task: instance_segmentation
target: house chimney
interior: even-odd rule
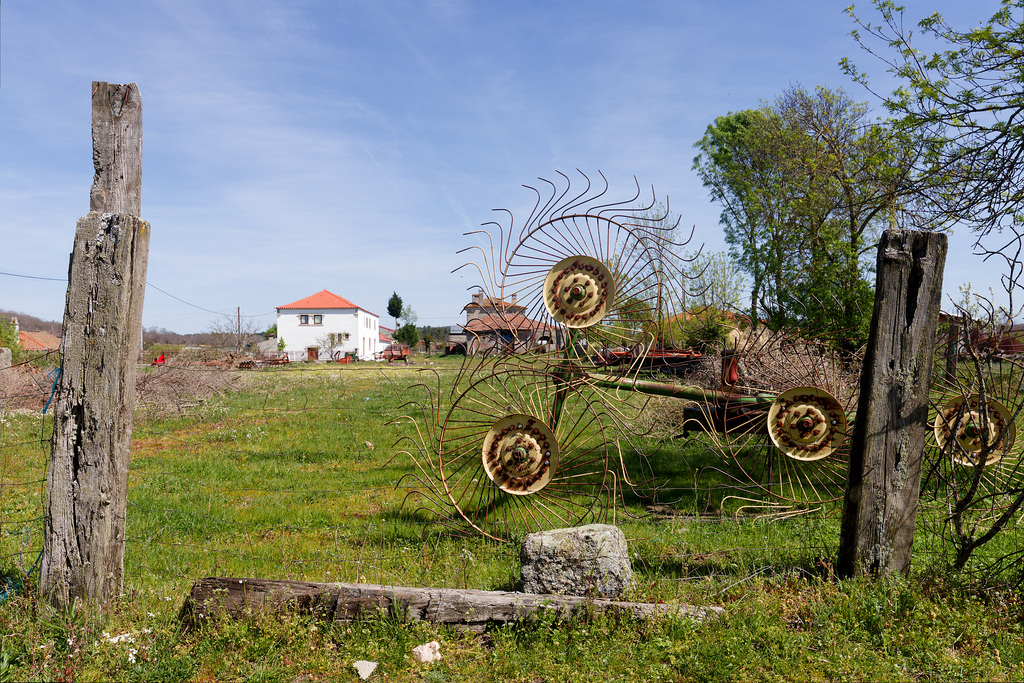
[[[482,305],[483,293],[481,292],[477,292],[472,295],[472,302],[479,305]]]
[[[14,329],[15,339],[18,339],[20,332],[20,328],[17,316],[12,316],[12,322]]]
[[[513,293],[511,296],[510,303],[515,306],[517,298],[517,294]]]

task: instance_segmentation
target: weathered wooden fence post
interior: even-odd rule
[[[928,418],[928,395],[942,291],[942,278],[947,249],[947,237],[941,233],[892,229],[884,231],[878,249],[875,303],[861,381],[861,391],[853,433],[839,547],[838,573],[842,578],[863,575],[886,576],[909,571]]]
[[[77,599],[103,602],[119,593],[122,584],[129,455],[135,392],[136,365],[141,346],[141,323],[150,234],[149,225],[140,219],[142,135],[142,104],[138,86],[94,82],[92,96],[92,135],[95,172],[88,215],[78,220],[71,258],[61,345],[62,371],[55,398],[52,454],[48,465],[44,546],[41,568],[41,590],[56,607],[70,606]]]

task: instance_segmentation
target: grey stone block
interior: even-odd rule
[[[620,597],[632,586],[633,574],[625,538],[621,530],[611,525],[591,524],[578,527],[540,532],[528,535],[524,540],[520,554],[523,591],[529,593],[556,594],[612,598]]]

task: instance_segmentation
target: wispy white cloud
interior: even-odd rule
[[[149,275],[152,282],[181,298],[213,310],[263,312],[326,287],[380,313],[393,290],[409,300],[424,322],[457,322],[472,274],[449,272],[463,261],[455,252],[470,243],[461,234],[492,218],[492,209],[506,206],[524,218],[534,198],[520,186],[560,169],[604,170],[615,188],[653,185],[710,245],[721,245],[717,211],[690,169],[692,146],[715,116],[769,99],[790,83],[843,85],[835,62],[854,49],[840,7],[809,0],[792,3],[598,0],[590,3],[477,3],[458,0],[271,1],[117,0],[99,4],[56,0],[5,6],[0,111],[0,226],[18,234],[2,255],[38,275],[65,275],[75,220],[86,211],[92,171],[89,132],[89,81],[138,82],[144,99],[143,214],[153,225]],[[0,279],[0,307],[59,318],[64,292]],[[144,324],[188,331],[205,328],[211,315],[150,291]],[[932,12],[936,3],[913,0],[910,15]],[[987,0],[970,9],[983,17],[999,5]],[[967,11],[953,0],[940,0],[940,8]]]

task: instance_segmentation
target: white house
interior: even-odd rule
[[[284,350],[292,361],[340,358],[349,353],[355,353],[361,360],[371,360],[381,349],[379,326],[379,316],[325,289],[317,293],[289,304],[277,307],[277,338],[284,341]]]

